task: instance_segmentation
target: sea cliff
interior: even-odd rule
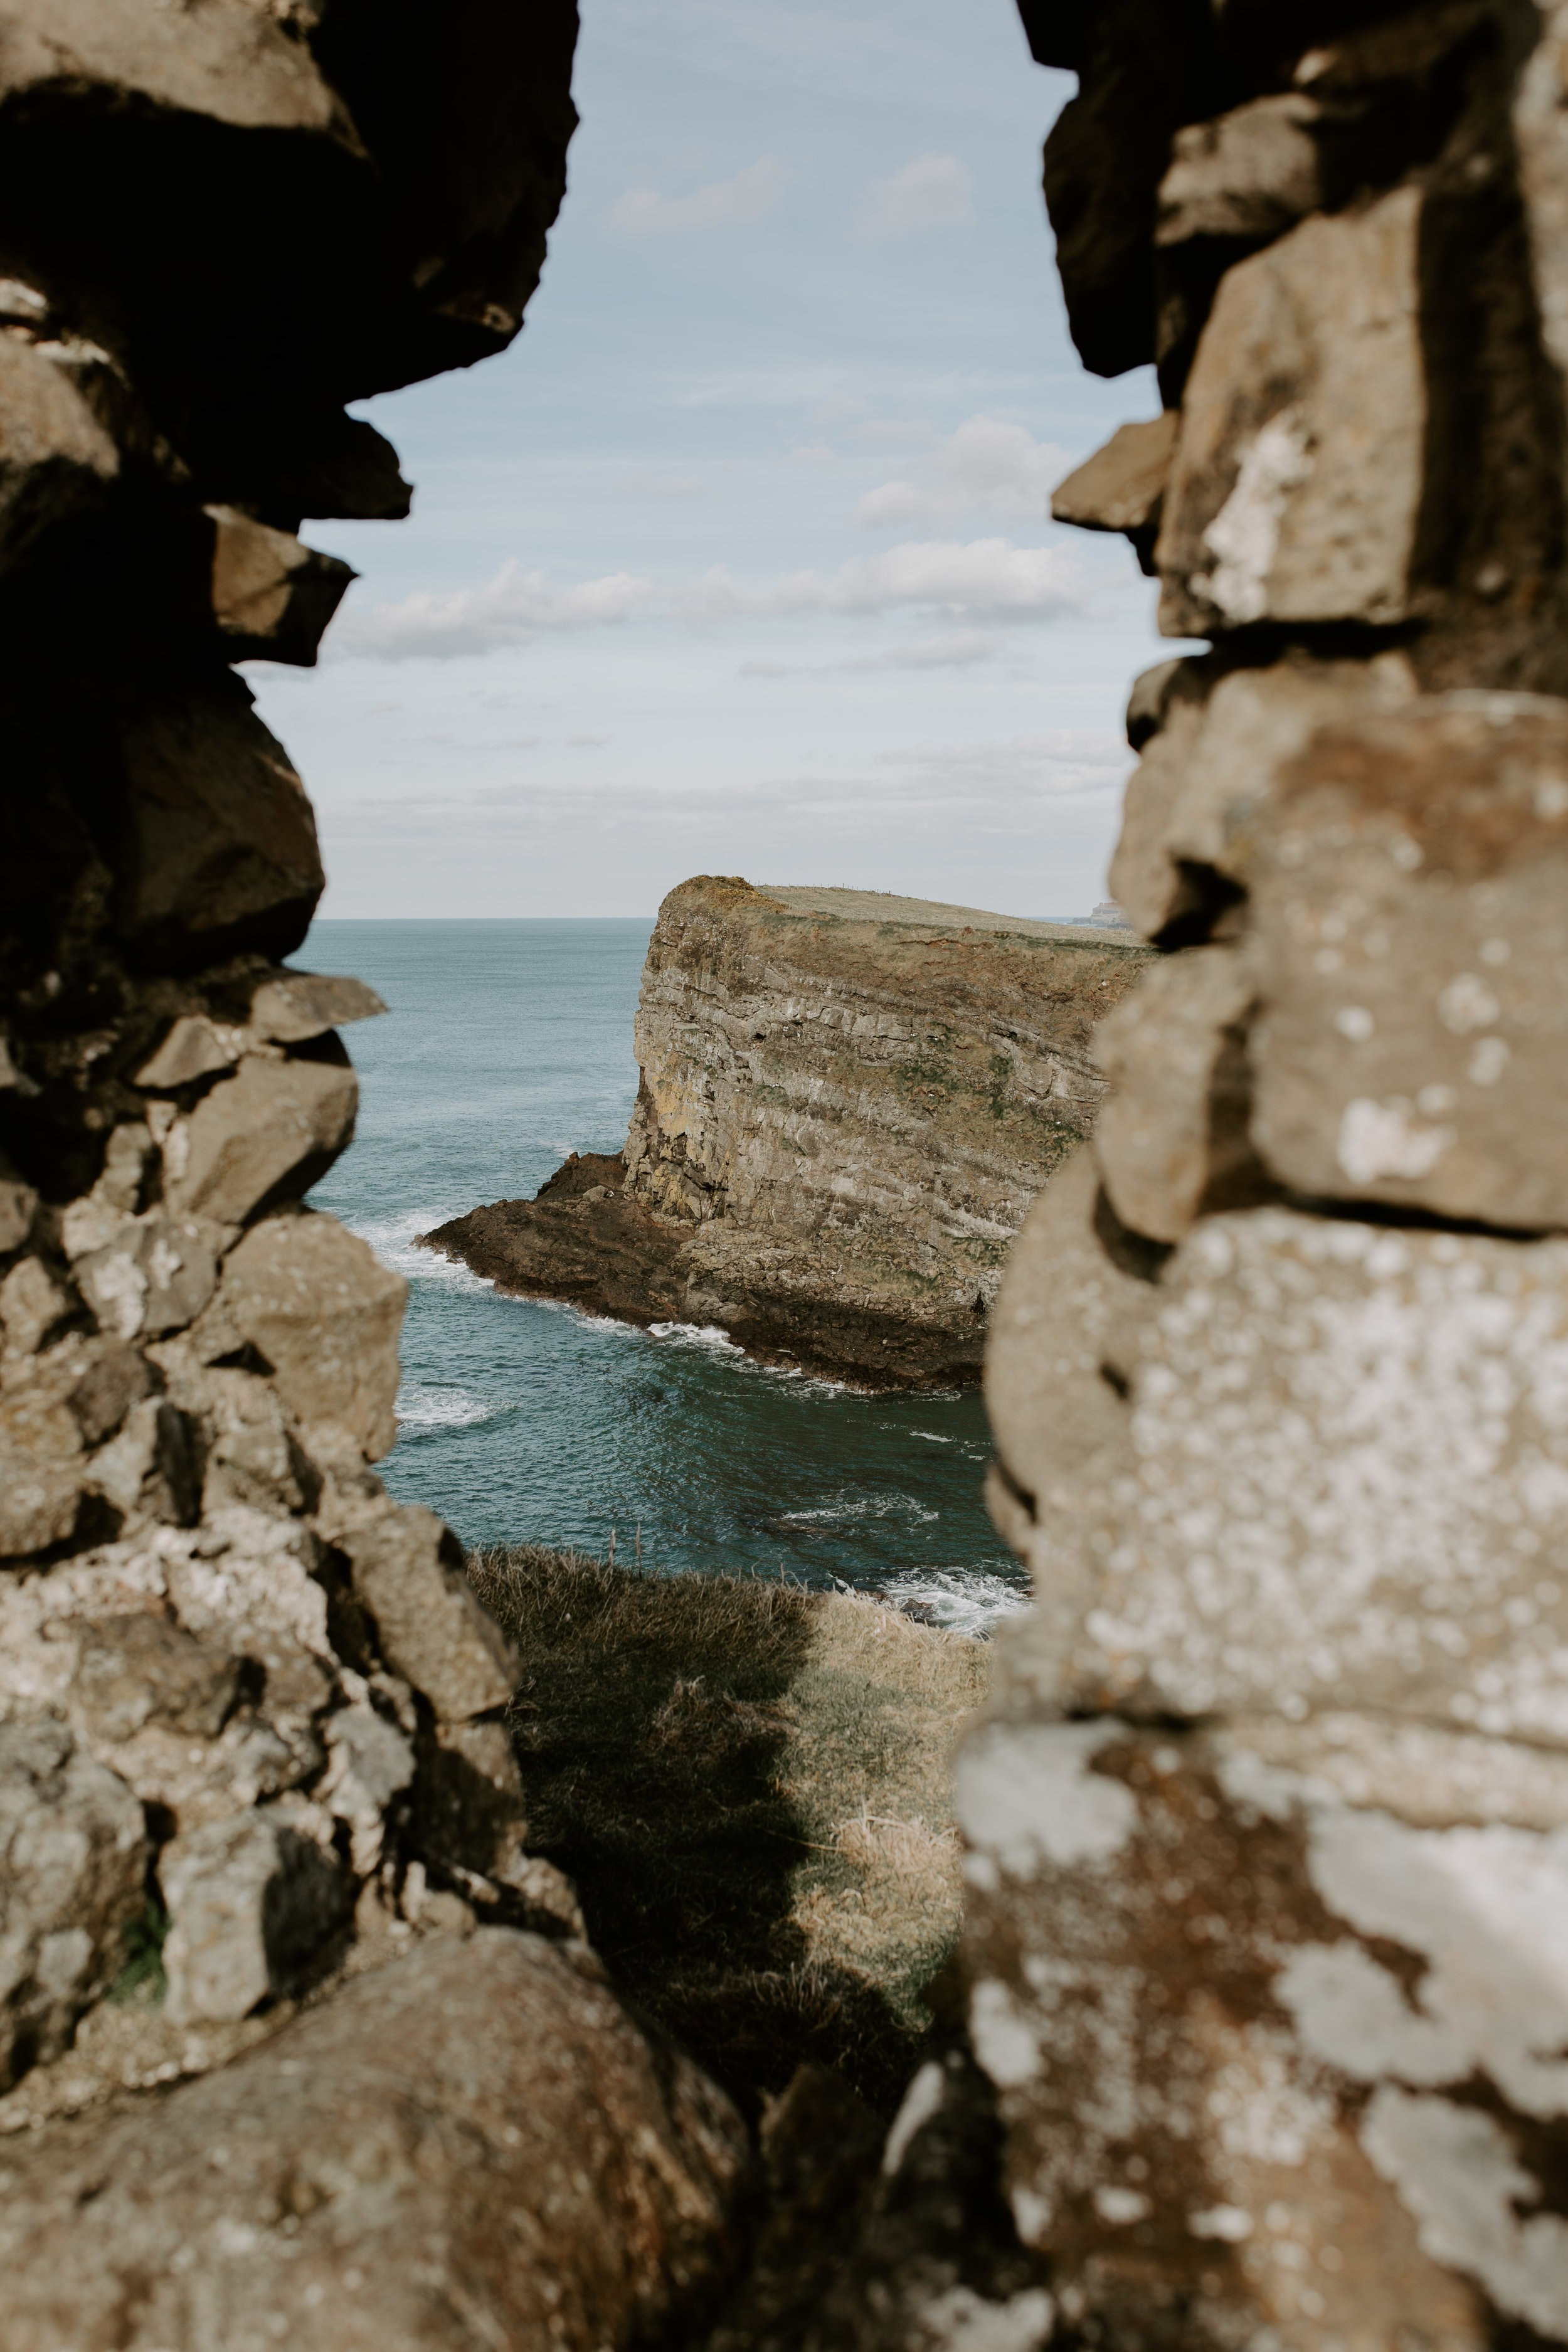
[[[1135,935],[848,890],[753,887],[737,877],[697,877],[666,897],[650,943],[635,1029],[641,1079],[624,1155],[570,1160],[532,1202],[495,1202],[439,1228],[427,1242],[511,1290],[561,1297],[635,1321],[680,1320],[720,1327],[748,1349],[882,1385],[928,1385],[975,1378],[1003,1257],[1031,1202],[1091,1126],[1107,1085],[1090,1052],[1092,1028],[1128,992],[1151,953]]]

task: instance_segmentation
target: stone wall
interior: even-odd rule
[[[296,1993],[358,1948],[395,1950],[433,1919],[483,1915],[524,1923],[550,1875],[525,1860],[519,1781],[498,1710],[512,1690],[516,1661],[466,1586],[457,1540],[427,1512],[395,1508],[368,1466],[393,1443],[403,1284],[302,1195],[352,1138],[357,1089],[338,1027],[384,1009],[362,983],[289,971],[324,882],[309,800],[232,664],[249,656],[307,664],[353,573],[295,536],[303,517],[397,517],[410,500],[392,448],[343,403],[500,349],[516,334],[563,187],[574,6],[460,0],[435,33],[410,9],[224,0],[172,11],[116,0],[12,0],[0,13],[0,625],[5,752],[0,842],[0,2082],[25,2121],[31,2070],[58,2055],[122,1969],[166,1928],[163,2075],[205,2063],[255,2009]]]
[[[1373,0],[1104,0],[1092,9],[1022,0],[1036,58],[1081,76],[1046,150],[1046,183],[1073,333],[1098,373],[1156,362],[1165,414],[1123,431],[1058,494],[1061,518],[1124,532],[1160,583],[1161,627],[1211,642],[1133,688],[1133,776],[1111,887],[1163,958],[1100,1035],[1118,1092],[1087,1150],[1036,1204],[1005,1279],[989,1353],[994,1516],[1034,1571],[1036,1608],[1002,1643],[1000,1698],[960,1767],[971,1894],[964,1963],[970,2025],[1005,2126],[1002,2185],[1055,2300],[1057,2340],[1118,2347],[1460,2347],[1568,2342],[1568,1252],[1563,1029],[1568,946],[1568,646],[1564,634],[1564,364],[1568,359],[1568,11],[1511,0],[1404,8]]]

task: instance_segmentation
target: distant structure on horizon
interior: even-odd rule
[[[1115,901],[1108,900],[1098,903],[1090,913],[1085,916],[1047,917],[1035,919],[1052,922],[1131,931],[1135,928],[1126,914]]]

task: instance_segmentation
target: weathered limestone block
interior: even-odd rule
[[[38,1199],[36,1190],[22,1180],[4,1155],[0,1155],[0,1253],[20,1248],[27,1241]],[[4,1054],[4,1065],[0,1066],[0,1086],[5,1085],[5,1067],[9,1066],[10,1056],[0,1040],[0,1054]]]
[[[1140,1326],[1159,1306],[1154,1281],[1167,1253],[1134,1234],[1123,1235],[1103,1196],[1093,1154],[1079,1150],[1036,1202],[1016,1242],[994,1310],[986,1355],[985,1398],[999,1459],[987,1480],[986,1501],[999,1530],[1034,1570],[1035,1606],[1029,1620],[1047,1658],[1048,1695],[1056,1699],[1058,1660],[1092,1603],[1098,1563],[1088,1543],[1132,1467],[1125,1397]]]
[[[210,1216],[155,1211],[114,1223],[114,1239],[75,1258],[73,1274],[103,1331],[123,1339],[161,1337],[192,1323],[212,1298],[217,1281],[216,1251],[221,1238]],[[204,1199],[216,1199],[220,1217],[226,1205],[221,1187],[209,1185]],[[175,1202],[176,1212],[187,1205]]]
[[[188,1408],[199,1411],[206,1438],[204,1502],[208,1512],[240,1504],[268,1513],[305,1511],[313,1508],[320,1493],[321,1479],[305,1454],[277,1390],[268,1380],[231,1366],[204,1368],[195,1373],[183,1363],[170,1371],[173,1394]]]
[[[7,1351],[19,1356],[33,1356],[60,1331],[79,1310],[79,1302],[40,1258],[30,1256],[17,1260],[0,1284],[0,1320]]]
[[[142,1909],[147,1846],[142,1809],[119,1778],[82,1751],[67,1727],[54,1717],[35,1715],[0,1726],[0,2085],[6,2086],[37,2059],[52,2057],[67,2044],[79,2014],[102,1993],[122,1963],[124,1929]]]
[[[199,1431],[190,1418],[164,1398],[150,1398],[132,1406],[118,1434],[93,1456],[88,1469],[89,1490],[106,1497],[128,1520],[191,1526],[200,1517],[202,1495],[202,1447]]]
[[[537,1865],[523,1851],[527,1827],[523,1788],[510,1734],[503,1721],[437,1725],[434,1738],[422,1750],[414,1793],[416,1842],[421,1855],[449,1871],[472,1889],[474,1877],[528,1896],[537,1875]]]
[[[352,1561],[354,1590],[374,1618],[381,1649],[391,1665],[427,1696],[440,1720],[459,1725],[506,1704],[516,1686],[521,1668],[510,1644],[475,1597],[463,1572],[461,1546],[434,1514],[418,1507],[386,1507],[345,1528],[339,1540]]]
[[[324,882],[310,803],[282,749],[251,710],[249,691],[232,674],[222,671],[177,699],[128,711],[120,726],[126,780],[124,830],[117,861],[117,920],[122,935],[138,956],[179,969],[203,964],[244,949],[286,956],[300,944]]]
[[[1568,1112],[1562,1080],[1568,1030],[1568,704],[1542,698],[1460,693],[1417,702],[1399,715],[1347,718],[1323,731],[1279,780],[1269,804],[1243,820],[1231,863],[1248,887],[1262,1010],[1249,1045],[1256,1092],[1251,1134],[1269,1169],[1299,1193],[1389,1202],[1448,1216],[1528,1229],[1568,1225]]]
[[[68,375],[28,343],[0,331],[0,565],[11,566],[56,525],[100,502],[119,471],[118,451]]]
[[[242,2018],[265,1998],[289,1990],[347,1916],[353,1898],[337,1860],[290,1818],[289,1800],[176,1837],[159,1853],[159,1879],[172,1924],[163,1947],[171,2020],[181,2024]]]
[[[1423,199],[1417,188],[1400,188],[1363,211],[1309,219],[1265,251],[1236,266],[1222,280],[1184,391],[1182,427],[1155,560],[1165,583],[1159,625],[1168,635],[1208,635],[1254,624],[1397,623],[1411,610],[1411,569],[1424,485],[1427,402],[1422,347],[1418,258]]]
[[[1316,100],[1300,90],[1258,99],[1214,120],[1177,131],[1170,164],[1159,188],[1155,244],[1168,249],[1193,239],[1214,238],[1260,245],[1279,236],[1321,205],[1321,174],[1315,130],[1322,111]]]
[[[345,1060],[268,1059],[247,1055],[233,1076],[218,1080],[190,1114],[174,1126],[163,1145],[166,1195],[172,1206],[223,1223],[242,1224],[261,1206],[280,1196],[300,1197],[352,1140],[358,1082]]]
[[[1301,751],[1319,727],[1358,709],[1397,708],[1415,698],[1418,688],[1408,660],[1401,651],[1383,652],[1368,661],[1321,660],[1293,650],[1282,659],[1261,666],[1221,669],[1213,656],[1190,658],[1152,673],[1159,692],[1141,698],[1135,686],[1132,712],[1146,748],[1126,791],[1122,827],[1109,877],[1118,903],[1144,934],[1156,938],[1174,926],[1205,930],[1215,913],[1215,876],[1234,886],[1237,870],[1230,839],[1255,803],[1267,800],[1282,768]]]
[[[304,545],[289,533],[277,530],[232,507],[212,506],[205,510],[213,527],[212,603],[214,616],[229,659],[261,658],[299,666],[314,666],[321,638],[355,574],[347,563]]]
[[[116,1742],[127,1740],[150,1721],[165,1725],[174,1731],[206,1740],[216,1737],[239,1700],[241,1661],[226,1649],[200,1642],[167,1616],[144,1610],[87,1620],[81,1633],[79,1661],[69,1691],[68,1706],[81,1717],[83,1731]]]
[[[205,114],[239,128],[329,132],[352,149],[357,145],[352,125],[314,68],[309,50],[282,22],[259,14],[244,0],[218,0],[185,37],[175,25],[145,20],[140,10],[103,0],[17,0],[11,12],[2,88],[8,98],[60,82],[133,93],[161,107]]]
[[[1096,1566],[1078,1630],[1053,1657],[1054,1627],[1028,1636],[1039,1685],[1063,1703],[1195,1717],[1227,1711],[1368,1706],[1557,1746],[1568,1744],[1568,1448],[1558,1398],[1568,1351],[1568,1243],[1521,1244],[1438,1231],[1400,1231],[1268,1208],[1205,1219],[1169,1258],[1127,1369],[1129,1465],[1078,1539]],[[1056,1459],[1054,1433],[1040,1430],[1037,1451]]]
[[[1169,410],[1157,418],[1122,425],[1107,444],[1058,485],[1051,496],[1052,520],[1083,529],[1123,533],[1131,540],[1145,572],[1152,573],[1152,558],[1180,423],[1178,412]]]
[[[85,1366],[81,1344],[68,1339],[46,1358],[26,1360],[26,1377],[8,1380],[0,1392],[0,1556],[24,1555],[47,1549],[73,1533],[87,1483],[82,1431],[69,1406],[70,1396]]]
[[[477,2342],[595,2352],[637,2340],[682,2339],[738,2251],[733,2217],[749,2174],[745,2126],[726,2100],[681,2056],[648,2041],[596,1974],[534,1936],[488,1928],[467,1939],[446,1936],[353,1983],[222,2073],[106,2122],[55,2125],[8,2144],[0,2258],[8,2281],[8,2325],[32,2352],[63,2352],[117,2327],[129,2352],[197,2352],[200,2345],[283,2341],[309,2352],[464,2352]],[[93,2182],[93,2231],[82,2231],[79,2199]]]
[[[302,973],[290,971],[266,980],[250,999],[249,1025],[258,1037],[286,1045],[301,1044],[342,1025],[384,1013],[388,1007],[375,992],[356,978]]]
[[[1157,1242],[1176,1243],[1203,1211],[1242,1205],[1257,1195],[1258,1171],[1247,1125],[1250,1103],[1245,1030],[1258,988],[1250,956],[1235,947],[1208,945],[1160,961],[1096,1034],[1096,1054],[1113,1088],[1097,1126],[1093,1150],[1111,1204],[1122,1223]]]
[[[249,1042],[244,1030],[233,1024],[217,1023],[203,1014],[182,1014],[174,1020],[154,1054],[135,1072],[134,1082],[138,1087],[172,1091],[235,1065]]]
[[[329,1717],[325,1727],[330,1762],[314,1794],[350,1831],[352,1865],[357,1876],[367,1877],[380,1865],[384,1843],[388,1817],[394,1800],[409,1788],[415,1774],[415,1749],[400,1727],[365,1703],[341,1709]]]
[[[1173,2305],[1197,2344],[1258,2343],[1306,2352],[1337,2342],[1392,2352],[1416,2340],[1452,2352],[1482,2352],[1521,2324],[1542,2342],[1568,2335],[1568,2227],[1552,2208],[1568,2090],[1560,2057],[1568,2011],[1560,1926],[1568,1895],[1568,1780],[1563,1758],[1431,1727],[1342,1716],[1180,1732],[1119,1722],[994,1724],[968,1743],[956,1797],[969,1843],[968,2011],[976,2051],[997,2087],[1006,2137],[1002,2179],[1023,2240],[1050,2258],[1061,2319],[1115,2344],[1162,2344]]]
[[[382,1266],[370,1247],[329,1216],[308,1213],[266,1218],[246,1234],[226,1261],[222,1282],[208,1318],[213,1323],[205,1352],[216,1358],[249,1341],[270,1366],[278,1391],[300,1425],[342,1431],[368,1459],[379,1458],[394,1444],[399,1370],[396,1348],[406,1287],[400,1277]]]

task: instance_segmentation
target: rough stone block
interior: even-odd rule
[[[1281,236],[1322,205],[1322,189],[1318,144],[1313,133],[1322,110],[1314,99],[1298,90],[1256,100],[1214,120],[1178,130],[1173,144],[1172,160],[1159,188],[1156,245],[1168,249],[1194,239],[1211,238],[1260,245]]]
[[[1122,425],[1109,442],[1060,483],[1052,494],[1051,515],[1055,521],[1089,530],[1124,533],[1132,541],[1145,572],[1152,572],[1152,558],[1180,424],[1179,415],[1172,410],[1156,418]]]
[[[139,956],[183,969],[247,949],[285,956],[301,942],[324,882],[310,803],[282,749],[251,710],[249,693],[232,674],[223,673],[171,701],[155,701],[126,712],[120,726],[126,789],[123,833],[116,856],[118,926]]]
[[[1039,1681],[1067,1705],[1121,1705],[1189,1717],[1247,1710],[1371,1706],[1555,1746],[1568,1745],[1568,1439],[1557,1398],[1568,1349],[1568,1242],[1523,1244],[1438,1231],[1397,1230],[1268,1208],[1204,1219],[1167,1261],[1127,1363],[1129,1465],[1109,1491],[1086,1494],[1075,1559],[1095,1561],[1088,1601],[1081,1570],[1052,1627],[1030,1634]],[[1045,1425],[1033,1437],[1037,1453],[1076,1475],[1077,1447]],[[1047,1658],[1073,1607],[1078,1629]]]
[[[114,1742],[129,1739],[148,1722],[161,1723],[189,1737],[215,1738],[239,1700],[241,1661],[226,1650],[200,1642],[163,1613],[141,1610],[88,1620],[80,1630],[79,1661],[70,1687],[70,1704],[95,1735]]]
[[[218,1024],[201,1014],[184,1014],[175,1020],[154,1054],[136,1072],[133,1083],[142,1087],[176,1089],[230,1066],[238,1060],[247,1041],[244,1031],[230,1024]]]
[[[1159,625],[1167,635],[1205,635],[1256,624],[1399,623],[1411,610],[1411,567],[1424,487],[1428,407],[1422,345],[1419,266],[1422,194],[1404,187],[1362,210],[1308,219],[1276,244],[1232,268],[1222,281],[1185,388],[1182,426],[1155,560],[1165,583]]]
[[[1093,1150],[1110,1202],[1123,1224],[1158,1242],[1175,1243],[1203,1210],[1240,1205],[1257,1192],[1257,1161],[1247,1134],[1248,1094],[1245,1028],[1258,989],[1249,957],[1232,946],[1211,946],[1189,950],[1152,965],[1135,992],[1098,1028],[1094,1051],[1113,1088],[1098,1121]]]
[[[348,563],[304,545],[293,534],[276,530],[231,506],[211,506],[204,509],[213,528],[211,589],[214,617],[230,659],[260,658],[298,666],[314,666],[321,636],[355,575]]]
[[[100,502],[119,471],[119,457],[113,443],[67,374],[26,341],[0,332],[0,567],[15,565],[50,529]]]
[[[1242,825],[1233,858],[1250,892],[1262,1010],[1249,1045],[1256,1087],[1251,1135],[1270,1169],[1302,1194],[1388,1202],[1444,1215],[1531,1230],[1568,1225],[1568,1107],[1561,1082],[1568,1024],[1568,704],[1540,698],[1462,693],[1416,703],[1398,715],[1353,717],[1324,730],[1279,779],[1270,803]]]
[[[1088,2341],[1159,2344],[1176,2307],[1194,2344],[1268,2344],[1297,2352],[1343,2343],[1389,2352],[1413,2342],[1477,2352],[1507,2337],[1554,2343],[1568,2334],[1568,2231],[1550,2189],[1568,2127],[1561,2051],[1568,2017],[1559,1923],[1568,1901],[1565,1760],[1430,1727],[1341,1717],[1181,1733],[1122,1722],[997,1724],[972,1738],[959,1760],[956,1798],[969,1849],[970,1916],[963,1954],[973,2046],[997,2089],[1005,2135],[1002,2183],[1024,2242],[1048,2258],[1061,2318]]]
[[[315,1182],[352,1138],[357,1101],[357,1080],[346,1062],[267,1059],[247,1055],[234,1076],[218,1081],[190,1115],[174,1126],[163,1146],[166,1193],[172,1206],[226,1223],[243,1223],[257,1209],[282,1193],[297,1197]]]
[[[302,1043],[342,1025],[384,1013],[388,1008],[376,992],[358,979],[289,971],[265,981],[250,998],[249,1024],[257,1036],[286,1045]]]
[[[527,1885],[529,1864],[523,1851],[527,1829],[523,1789],[510,1735],[504,1722],[489,1722],[437,1725],[435,1739],[422,1752],[415,1795],[416,1842],[426,1860],[516,1889]]]
[[[314,1793],[350,1831],[352,1864],[357,1876],[369,1876],[380,1864],[389,1808],[414,1780],[415,1757],[412,1744],[400,1728],[365,1703],[342,1708],[329,1717],[325,1728],[329,1757],[328,1769]]]
[[[142,1809],[121,1780],[81,1750],[68,1728],[56,1717],[42,1716],[0,1725],[0,2086],[7,2086],[37,2061],[55,2056],[68,2045],[79,2014],[105,1990],[123,1961],[123,1930],[142,1909],[147,1846]]]
[[[1125,1396],[1139,1328],[1159,1305],[1153,1281],[1165,1252],[1121,1234],[1103,1197],[1094,1154],[1084,1148],[1059,1171],[1031,1210],[1014,1244],[992,1318],[985,1361],[985,1399],[1000,1465],[987,1486],[987,1501],[1001,1532],[1031,1565],[1037,1604],[1029,1621],[1048,1652],[1052,1696],[1059,1683],[1059,1656],[1092,1601],[1095,1561],[1087,1538],[1101,1523],[1112,1488],[1132,1467]]]
[[[193,1526],[200,1516],[203,1486],[201,1436],[194,1422],[166,1399],[149,1398],[131,1408],[118,1434],[94,1454],[85,1475],[89,1490],[107,1497],[127,1519],[159,1521],[176,1526]]]
[[[74,1376],[51,1365],[47,1373],[9,1389],[0,1399],[0,1557],[26,1556],[67,1538],[74,1530],[87,1480],[81,1431],[68,1404]]]
[[[1267,799],[1281,769],[1300,751],[1318,728],[1357,708],[1396,707],[1416,696],[1416,681],[1405,655],[1391,651],[1368,661],[1318,661],[1300,652],[1265,666],[1221,669],[1212,656],[1184,660],[1162,681],[1153,709],[1139,713],[1146,748],[1126,792],[1121,832],[1110,870],[1110,888],[1134,925],[1151,938],[1184,925],[1204,929],[1214,913],[1214,876],[1234,885],[1237,868],[1230,836],[1255,803]]]
[[[436,1515],[419,1507],[388,1507],[340,1538],[352,1561],[354,1590],[374,1616],[381,1647],[389,1664],[428,1698],[439,1719],[458,1725],[506,1704],[515,1688],[521,1669],[510,1644],[475,1597],[463,1572],[461,1546]]]
[[[40,1258],[27,1257],[18,1260],[0,1284],[0,1320],[7,1350],[20,1356],[33,1355],[53,1339],[79,1309],[79,1303]]]
[[[118,1222],[112,1242],[77,1259],[73,1272],[103,1331],[121,1339],[155,1338],[190,1325],[209,1303],[217,1283],[216,1234],[209,1219],[176,1212],[185,1204],[175,1202],[174,1214],[153,1211],[142,1217]]]
[[[197,1830],[173,1841],[159,1854],[159,1880],[172,1923],[163,1948],[171,2020],[183,2024],[242,2018],[267,1996],[287,1990],[347,1916],[353,1899],[337,1860],[291,1823],[286,1800]]]
[[[94,2126],[56,2125],[8,2143],[0,2243],[11,2330],[35,2352],[61,2352],[120,2331],[126,2352],[188,2352],[260,2340],[259,2324],[300,2352],[464,2352],[476,2344],[593,2352],[637,2341],[696,2341],[704,2305],[739,2253],[738,2205],[750,2179],[746,2128],[726,2099],[682,2056],[647,2040],[590,1964],[531,1936],[489,1928],[465,1939],[446,1936],[347,1986],[220,2073]],[[90,2183],[93,2227],[81,2227]]]
[[[0,1155],[0,1254],[21,1248],[27,1241],[37,1203],[37,1192],[20,1178],[9,1161]]]
[[[328,1216],[309,1213],[266,1219],[244,1236],[226,1261],[214,1309],[235,1339],[220,1337],[216,1353],[248,1340],[266,1360],[285,1404],[307,1430],[320,1423],[345,1431],[363,1455],[374,1460],[390,1449],[396,1433],[395,1410],[399,1377],[397,1341],[407,1286],[381,1265],[369,1246]]]

